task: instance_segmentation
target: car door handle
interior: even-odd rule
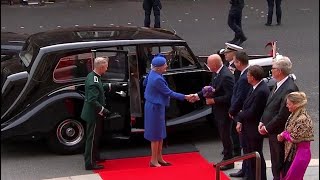
[[[114,92],[118,94],[122,97],[126,97],[126,92],[122,91],[118,91],[120,92]]]

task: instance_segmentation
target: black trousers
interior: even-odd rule
[[[245,36],[242,29],[242,11],[243,7],[235,6],[231,6],[230,10],[229,11],[228,20],[228,24],[230,28],[234,31],[236,39],[245,38]]]
[[[277,23],[281,23],[282,10],[281,9],[281,1],[283,0],[267,0],[268,6],[268,10],[267,23],[270,24],[272,23],[272,19],[273,15],[274,3],[276,6],[276,11]]]
[[[143,8],[145,12],[144,27],[150,27],[151,20],[150,19],[152,9],[155,17],[154,24],[154,28],[160,28],[160,10],[162,7],[160,0],[144,0],[143,3]]]
[[[280,173],[282,169],[284,161],[284,143],[277,140],[277,134],[270,134],[269,137],[270,154],[271,156],[272,172],[274,179],[275,180],[279,180],[280,178]]]
[[[245,132],[243,138],[244,138],[247,144],[247,153],[250,153],[256,151],[260,154],[261,162],[261,180],[267,180],[266,171],[266,164],[263,153],[263,137],[256,135],[258,136],[248,136]],[[248,164],[248,167],[247,176],[249,180],[255,180],[256,174],[256,159],[254,158],[247,160]],[[250,133],[249,131],[248,133]]]
[[[228,108],[222,107],[213,107],[214,121],[215,122],[217,127],[218,127],[219,135],[222,141],[223,147],[224,160],[229,159],[231,159],[233,156],[233,147],[231,135],[231,131],[232,121],[229,119]]]
[[[86,140],[84,158],[86,167],[90,166],[96,163],[96,160],[100,159],[99,149],[100,141],[103,131],[104,122],[104,118],[99,116],[96,122],[87,122],[86,127]]]
[[[241,155],[240,137],[238,136],[240,136],[238,132],[237,133],[236,128],[237,122],[236,122],[232,120],[230,121],[232,121],[232,125],[231,134],[233,145],[233,150],[234,156],[238,156]]]

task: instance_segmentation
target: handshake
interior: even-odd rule
[[[188,102],[193,103],[196,101],[200,100],[200,99],[197,93],[193,94],[185,95],[185,98]]]

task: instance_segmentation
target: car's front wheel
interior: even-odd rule
[[[49,136],[48,141],[49,148],[54,152],[60,154],[76,154],[82,152],[84,147],[85,141],[85,129],[84,124],[83,122],[76,119],[70,118],[69,118],[60,122],[53,130]]]

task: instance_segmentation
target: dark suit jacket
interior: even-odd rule
[[[286,106],[286,95],[292,92],[297,91],[299,90],[295,83],[293,79],[289,77],[279,88],[273,95],[272,91],[270,94],[267,102],[266,107],[260,121],[265,125],[268,132],[268,134],[277,134],[281,133],[284,129],[287,119],[290,114],[287,107]]]
[[[265,108],[270,91],[267,85],[263,80],[256,88],[253,92],[249,94],[247,98],[245,100],[242,109],[242,111],[238,113],[236,117],[236,121],[242,123],[242,131],[248,136],[255,137],[262,137],[259,133],[257,128],[259,124],[260,120]],[[252,91],[252,86],[250,90]]]
[[[231,105],[229,111],[229,112],[232,116],[236,116],[240,111],[242,108],[244,102],[248,94],[251,89],[251,85],[248,83],[247,78],[247,72],[248,70],[246,69],[243,74],[239,77],[238,82],[237,80],[234,86],[231,101]]]
[[[230,70],[225,66],[224,65],[218,74],[215,74],[214,72],[213,76],[212,81],[210,85],[214,88],[215,88],[215,91],[212,98],[214,98],[215,103],[214,106],[223,107],[224,107],[228,108],[230,105],[233,89],[234,83],[234,77]],[[202,96],[202,91],[198,92],[199,97]]]

